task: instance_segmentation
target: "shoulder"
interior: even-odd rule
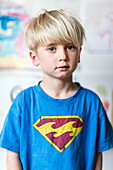
[[[34,92],[35,94],[36,89],[36,85],[32,86],[31,86],[21,91],[17,96],[17,98],[19,98],[25,96],[29,96],[33,94]]]
[[[89,107],[93,108],[94,110],[99,109],[100,111],[100,108],[104,111],[103,105],[101,100],[98,94],[92,90],[91,90],[87,88],[85,88],[81,86],[82,91],[81,89],[82,93],[82,99],[85,104]]]
[[[29,87],[23,90],[18,94],[17,95],[13,102],[14,103],[22,104],[24,102],[25,104],[26,101],[30,101],[30,99],[34,97],[36,94],[36,86],[33,86]]]
[[[12,117],[12,114],[16,116],[17,114],[17,116],[22,114],[25,108],[29,108],[32,104],[34,102],[35,94],[34,95],[35,91],[35,86],[31,86],[33,87],[30,87],[21,91],[16,97],[12,103],[8,113],[9,117],[11,115]]]
[[[86,88],[82,86],[81,87],[83,95],[89,99],[101,100],[100,99],[100,98],[97,93],[90,89]]]

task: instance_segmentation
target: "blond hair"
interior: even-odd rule
[[[52,43],[63,44],[67,44],[72,43],[77,46],[79,47],[82,46],[83,42],[83,40],[85,37],[85,32],[83,27],[78,20],[74,17],[70,13],[66,11],[61,9],[62,10],[54,10],[50,11],[44,10],[43,13],[39,14],[39,16],[31,19],[25,31],[25,41],[27,45],[30,50],[36,50],[38,46],[42,46],[49,41]]]

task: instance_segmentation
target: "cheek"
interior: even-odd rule
[[[77,57],[73,57],[72,59],[71,57],[71,62],[74,66],[75,65],[78,63],[78,58]]]
[[[74,57],[76,58],[74,58],[71,60],[71,64],[74,71],[77,67],[78,63],[78,58]]]
[[[45,60],[45,62],[44,60],[42,64],[41,62],[41,65],[42,69],[46,71],[47,69],[48,71],[53,69],[51,68],[54,68],[54,63],[53,62],[49,60]]]

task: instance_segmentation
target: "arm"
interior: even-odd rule
[[[95,161],[94,166],[94,170],[102,170],[102,153],[101,152],[97,152],[95,155]]]
[[[18,153],[12,152],[8,150],[7,151],[7,159],[6,160],[7,170],[14,170],[12,169],[17,170],[22,170],[22,167],[20,162],[19,155]]]

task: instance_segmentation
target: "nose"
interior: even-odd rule
[[[66,51],[67,50],[63,48],[59,50],[59,59],[58,57],[59,61],[68,61],[68,55]]]

